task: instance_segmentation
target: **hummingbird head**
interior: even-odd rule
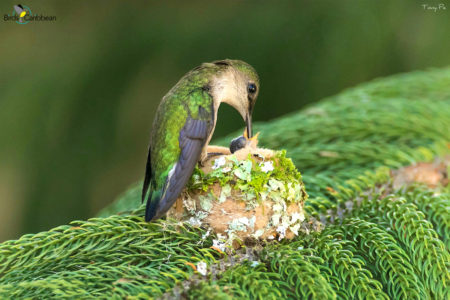
[[[222,102],[229,104],[239,112],[246,123],[248,137],[252,137],[252,116],[253,110],[259,91],[259,78],[253,67],[243,61],[237,60],[227,60],[214,61],[213,64],[221,68],[221,70],[213,79],[211,83],[213,97],[215,102],[221,103]]]

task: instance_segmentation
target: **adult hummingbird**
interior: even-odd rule
[[[195,68],[182,77],[178,83],[164,96],[158,108],[153,122],[142,194],[142,202],[146,198],[148,189],[151,188],[147,199],[145,220],[148,221],[157,219],[164,215],[174,203],[191,176],[196,164],[205,160],[208,156],[208,146],[216,126],[217,114],[220,105],[223,101],[235,108],[246,122],[246,129],[248,138],[252,137],[252,113],[259,90],[259,78],[253,67],[243,61],[226,59],[203,64]]]

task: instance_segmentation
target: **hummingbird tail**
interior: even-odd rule
[[[145,221],[148,222],[152,220],[155,216],[157,211],[158,205],[160,201],[161,195],[162,194],[160,190],[155,191],[151,188],[150,194],[147,201],[146,206]]]
[[[151,147],[149,146],[145,173],[145,177],[143,185],[142,194],[142,203],[143,203],[147,194],[149,187],[151,187],[152,171],[151,162]],[[152,185],[153,187],[154,185],[154,184]],[[152,196],[148,197],[151,198],[151,197]]]

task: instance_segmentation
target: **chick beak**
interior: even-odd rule
[[[250,139],[252,136],[252,118],[250,112],[248,112],[246,116],[246,121],[245,119],[246,125],[246,129],[247,137]]]

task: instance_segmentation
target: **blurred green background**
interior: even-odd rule
[[[33,13],[58,16],[56,22],[44,22],[21,25],[3,21],[3,15],[11,13],[16,2],[4,1],[0,4],[1,19],[0,74],[0,240],[15,238],[24,233],[41,231],[73,220],[91,217],[130,185],[143,178],[148,139],[155,110],[161,98],[187,71],[203,62],[225,58],[243,59],[253,65],[260,74],[262,85],[259,99],[254,114],[254,121],[270,120],[349,87],[374,78],[400,72],[450,65],[450,8],[435,12],[423,9],[422,4],[436,5],[442,1],[417,2],[413,1],[242,1],[176,1],[171,3],[140,1],[29,1],[20,4],[29,6]],[[245,126],[238,114],[229,107],[221,106],[215,138]]]

